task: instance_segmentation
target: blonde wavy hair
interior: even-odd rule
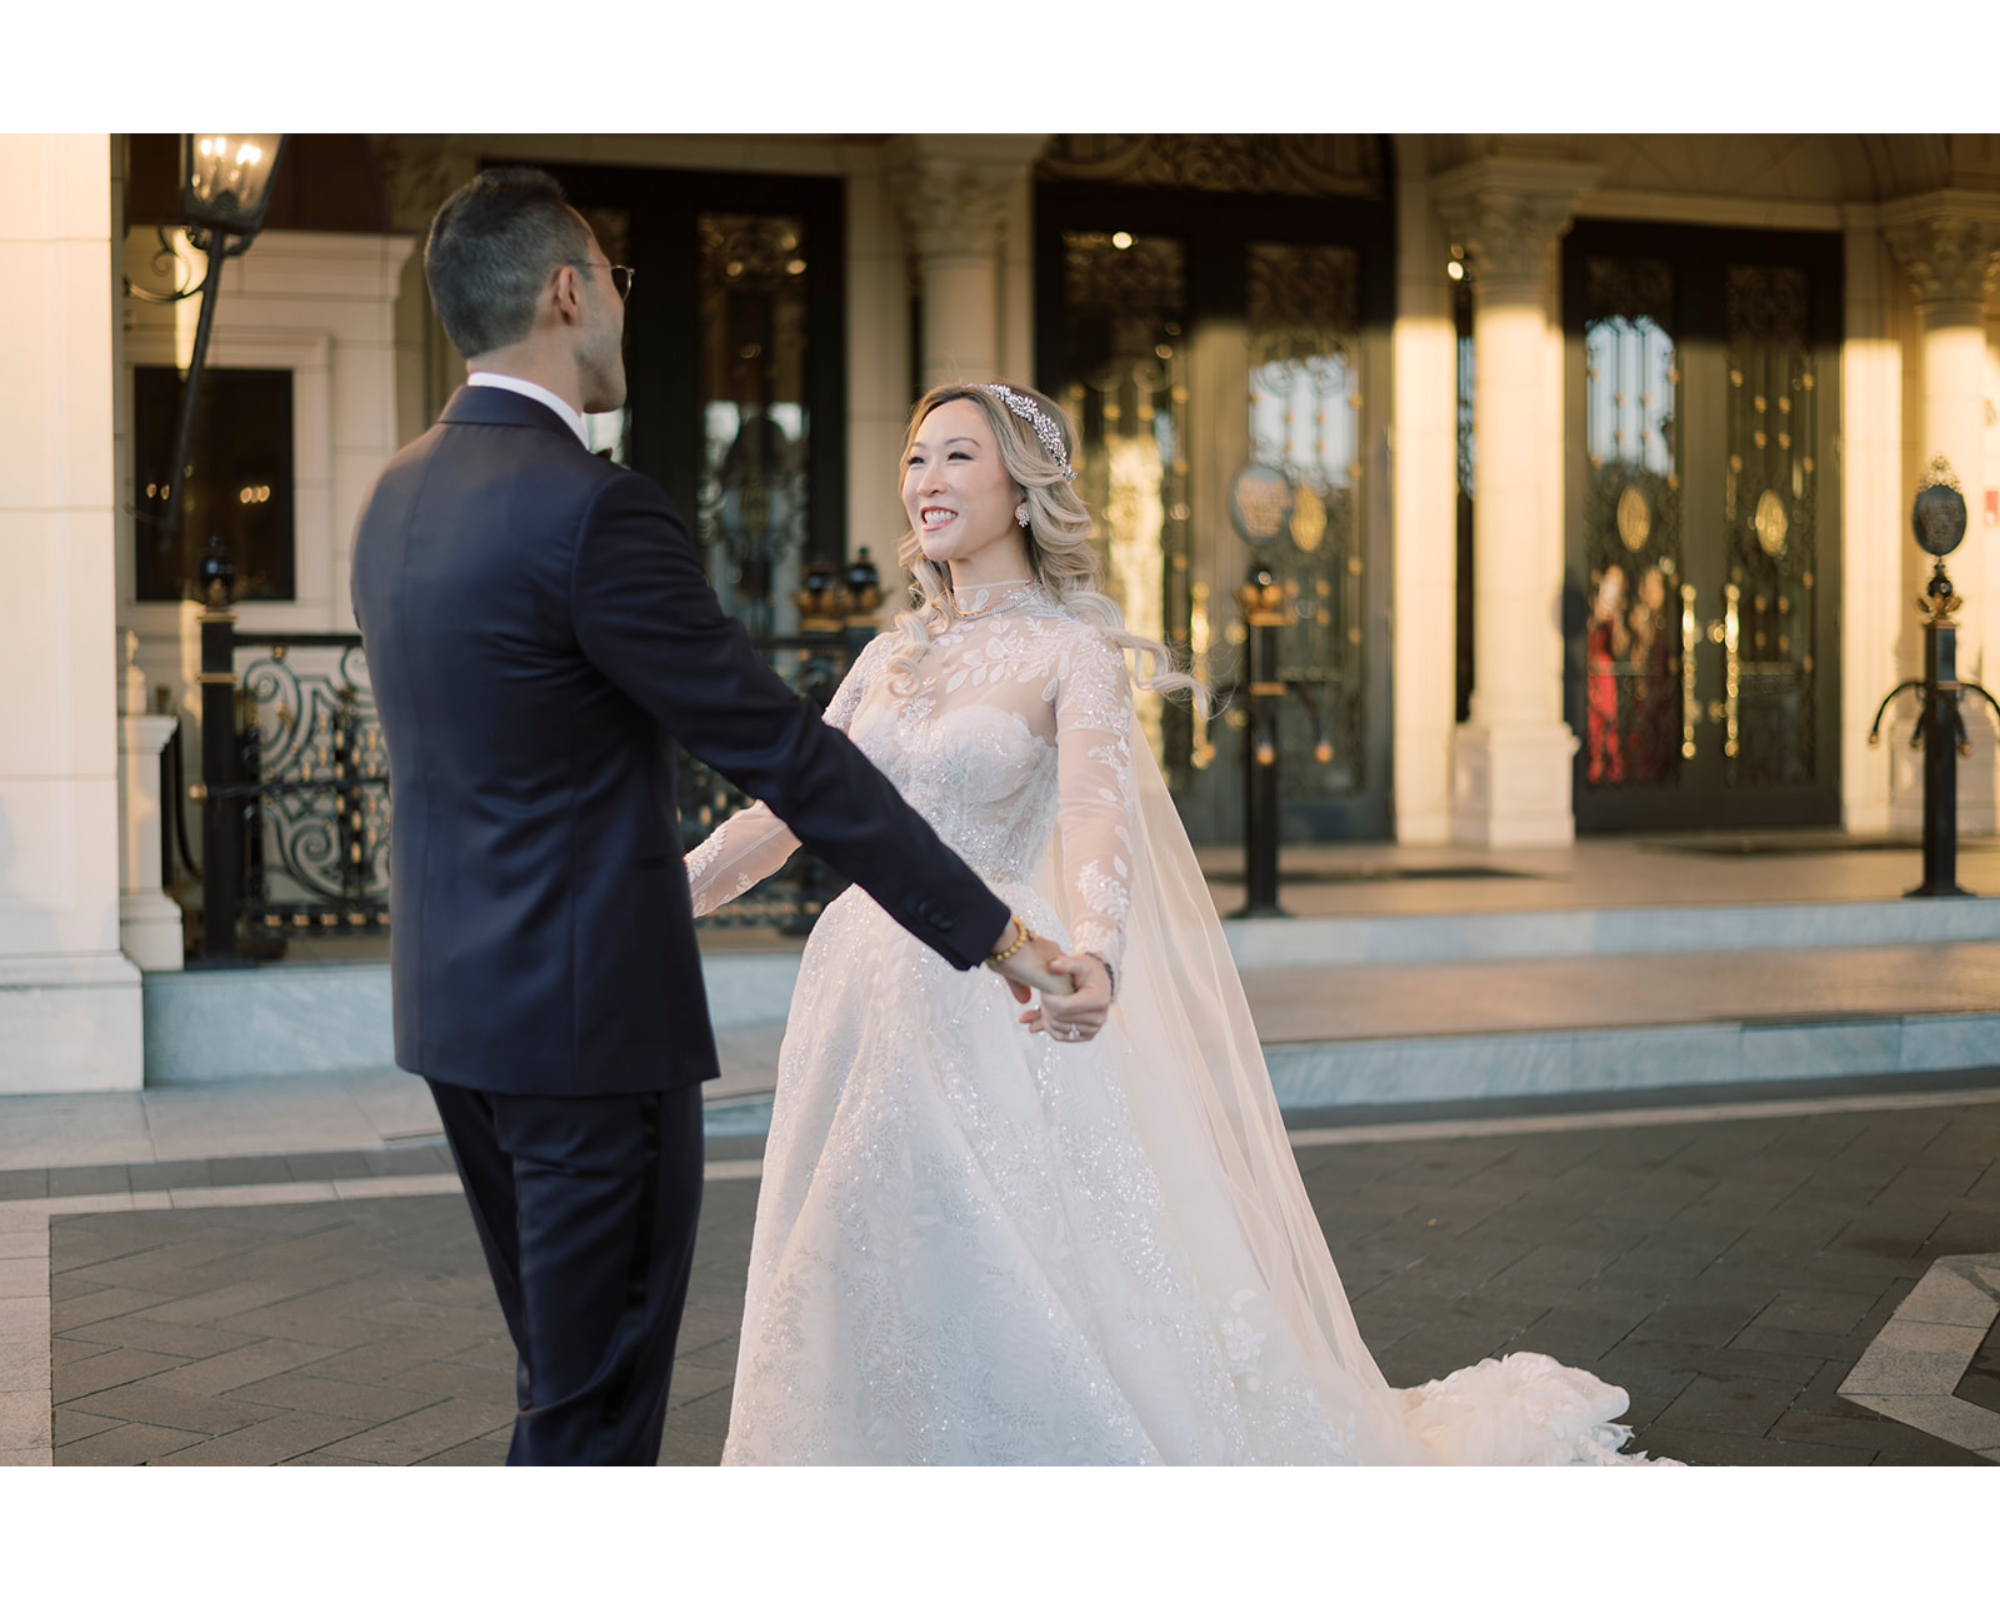
[[[1092,516],[1062,467],[1037,436],[1031,422],[1015,414],[989,384],[951,383],[934,387],[916,403],[903,439],[899,485],[922,422],[942,405],[963,399],[977,405],[988,422],[1011,480],[1024,495],[1030,516],[1024,534],[1032,577],[1069,612],[1094,627],[1121,650],[1144,659],[1148,666],[1133,675],[1138,687],[1167,695],[1187,695],[1204,718],[1208,711],[1206,690],[1176,660],[1168,644],[1127,631],[1121,609],[1102,589],[1098,556],[1090,541],[1095,530]],[[922,660],[936,637],[956,621],[949,604],[951,586],[948,565],[925,558],[916,529],[910,527],[898,541],[898,562],[912,573],[912,607],[895,620],[899,637],[890,652],[887,668],[892,686],[905,695],[915,689]],[[1025,385],[1009,384],[1013,392],[1030,400],[1058,428],[1069,461],[1075,462],[1078,436],[1069,416],[1055,401]]]

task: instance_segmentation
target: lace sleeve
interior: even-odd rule
[[[1062,853],[1070,890],[1074,948],[1094,954],[1115,967],[1122,958],[1125,925],[1130,905],[1132,860],[1131,686],[1123,655],[1112,643],[1093,631],[1080,630],[1062,673],[1056,711]]]
[[[685,859],[693,914],[698,917],[720,908],[784,866],[798,846],[798,838],[761,800],[730,817]],[[859,704],[869,669],[879,656],[877,641],[871,641],[844,677],[822,718],[828,725],[844,731],[848,727]]]
[[[863,695],[868,679],[889,648],[889,634],[877,634],[862,650],[844,676],[828,706],[823,719],[830,726],[845,731],[849,728]]]

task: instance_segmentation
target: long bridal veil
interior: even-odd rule
[[[1638,1461],[1615,1454],[1631,1431],[1609,1421],[1628,1405],[1623,1391],[1543,1356],[1516,1354],[1404,1392],[1391,1389],[1364,1343],[1292,1153],[1245,994],[1199,864],[1136,716],[1130,731],[1134,791],[1128,853],[1115,864],[1131,893],[1118,1001],[1098,1042],[1121,1083],[1175,1228],[1242,1386],[1289,1413],[1306,1401],[1327,1418],[1344,1454],[1364,1464]],[[1057,828],[1036,884],[1066,925],[1073,926]]]

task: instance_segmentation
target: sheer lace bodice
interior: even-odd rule
[[[1054,828],[1060,826],[1066,883],[1077,924],[1069,931],[1075,947],[1118,962],[1130,900],[1131,688],[1122,653],[1095,628],[1075,618],[1043,591],[1033,590],[938,635],[909,682],[889,666],[900,635],[882,634],[863,651],[828,707],[827,721],[845,730],[954,850],[1001,894],[1033,882]],[[715,909],[782,865],[798,842],[761,803],[734,817],[689,857],[688,870],[696,915]]]

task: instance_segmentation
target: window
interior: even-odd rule
[[[198,567],[212,534],[225,544],[236,568],[235,600],[294,600],[296,596],[292,372],[288,370],[209,368],[203,374],[183,491],[187,494],[178,535],[171,545],[163,543],[163,519],[183,385],[182,373],[169,365],[134,368],[134,446],[137,600],[174,602],[194,594]]]

